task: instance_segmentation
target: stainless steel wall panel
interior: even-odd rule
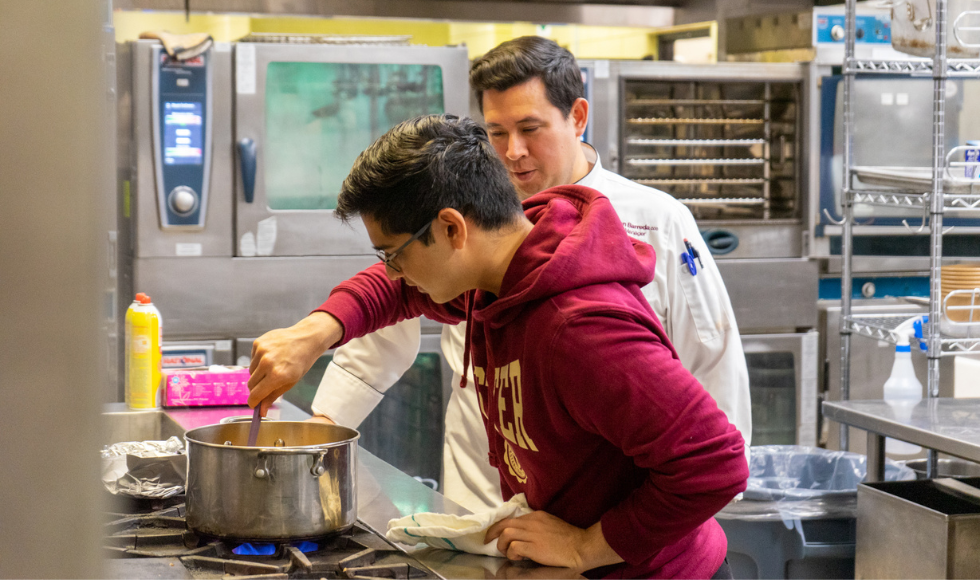
[[[614,61],[614,76],[642,79],[644,78],[654,80],[666,78],[672,78],[696,80],[707,80],[758,81],[762,79],[772,81],[797,81],[802,79],[804,65],[797,63],[738,63],[734,62],[714,64],[689,64],[665,61],[624,61]]]
[[[239,258],[150,258],[137,260],[135,264],[135,287],[152,297],[163,318],[165,340],[184,340],[257,336],[271,329],[290,326],[308,314],[325,300],[334,286],[378,260],[373,256],[355,257]]]
[[[112,131],[114,127],[105,77],[112,49],[104,41],[112,33],[111,10],[106,1],[64,0],[57,2],[0,2],[0,186],[3,208],[0,212],[0,390],[3,394],[0,422],[2,468],[0,472],[0,576],[7,578],[106,578],[101,537],[105,526],[106,493],[100,481],[100,406],[107,396],[106,324],[110,260],[107,232],[114,229]]]
[[[813,328],[817,326],[818,268],[817,263],[806,259],[745,259],[741,260],[720,260],[716,261],[732,302],[739,331],[743,334],[801,328]]]
[[[795,221],[788,223],[756,222],[700,221],[702,235],[710,236],[711,231],[727,231],[737,236],[739,243],[737,247],[729,253],[713,256],[718,263],[730,259],[753,258],[798,258],[803,255],[804,233],[801,224]]]

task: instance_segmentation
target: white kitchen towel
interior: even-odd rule
[[[436,513],[418,513],[389,521],[386,537],[390,540],[410,545],[424,543],[432,547],[448,549],[490,556],[505,557],[497,548],[496,540],[484,545],[484,539],[487,529],[496,522],[506,518],[523,516],[532,512],[528,505],[524,494],[518,494],[502,505],[491,511],[461,516]]]

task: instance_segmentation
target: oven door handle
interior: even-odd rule
[[[733,232],[721,229],[715,230],[702,231],[702,236],[709,250],[712,255],[724,255],[732,252],[738,247],[739,243],[738,236]]]
[[[253,139],[249,138],[242,138],[237,142],[241,167],[241,171],[245,202],[252,203],[254,199],[254,192],[256,168],[256,145]]]

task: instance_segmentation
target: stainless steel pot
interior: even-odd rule
[[[186,432],[188,467],[186,490],[186,520],[188,528],[199,534],[229,539],[261,541],[314,538],[345,530],[355,524],[357,500],[356,493],[357,431],[339,426],[318,423],[263,421],[256,447],[246,447],[249,423],[234,423],[211,425]]]
[[[895,50],[922,57],[932,57],[935,53],[935,0],[887,0],[876,5],[891,9],[892,31],[892,45]],[[947,5],[946,33],[947,55],[953,58],[976,58],[980,53],[980,38],[977,27],[980,22],[980,0],[948,0]]]

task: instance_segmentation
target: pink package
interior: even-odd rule
[[[163,404],[168,407],[246,405],[249,393],[247,384],[249,379],[249,369],[242,367],[222,367],[229,370],[222,372],[215,372],[206,367],[185,369],[164,369],[165,394]]]

